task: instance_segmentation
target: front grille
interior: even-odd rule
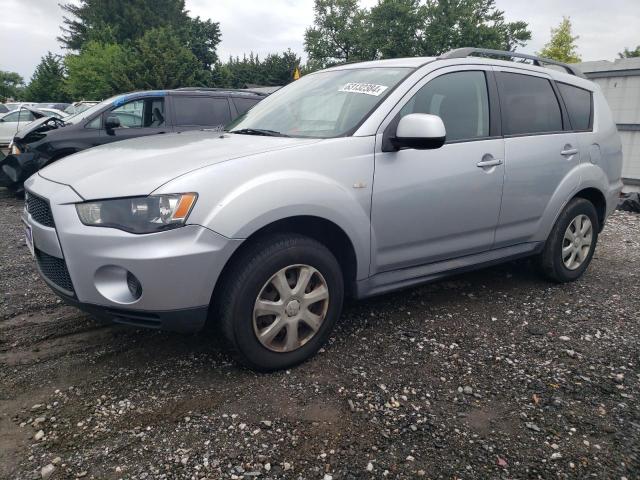
[[[33,220],[42,225],[48,227],[55,228],[54,221],[49,203],[43,199],[30,193],[27,193],[26,200],[27,210],[33,219]]]
[[[51,282],[62,289],[73,293],[73,285],[64,259],[57,258],[47,254],[41,250],[35,249],[36,259],[40,270],[43,276]]]

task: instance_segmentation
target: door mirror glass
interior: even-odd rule
[[[105,122],[105,129],[108,130],[112,130],[116,128],[119,128],[121,125],[120,119],[116,116],[108,116]]]
[[[396,134],[392,141],[396,148],[429,149],[435,149],[439,148],[445,143],[446,137],[446,132],[444,124],[442,120],[439,116],[428,114],[415,113],[406,115],[400,119],[396,130]]]

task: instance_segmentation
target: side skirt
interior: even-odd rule
[[[475,254],[423,265],[385,272],[376,274],[366,279],[358,281],[356,285],[356,296],[360,299],[382,294],[401,289],[438,280],[449,276],[498,264],[539,253],[544,246],[544,242],[530,242],[522,244],[506,247]]]

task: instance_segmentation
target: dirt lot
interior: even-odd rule
[[[208,338],[100,325],[73,308],[62,305],[37,276],[22,237],[19,216],[22,204],[0,191],[0,477],[5,478],[91,478],[101,479],[340,478],[569,478],[640,479],[640,215],[616,212],[602,235],[593,263],[583,280],[569,285],[552,285],[539,278],[526,262],[510,264],[348,306],[330,344],[313,360],[291,371],[261,376],[238,368]]]

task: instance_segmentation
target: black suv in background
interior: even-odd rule
[[[21,193],[23,183],[29,176],[53,161],[85,149],[111,142],[143,136],[209,128],[220,128],[244,113],[266,96],[266,94],[242,90],[183,88],[184,89],[134,92],[115,96],[77,114],[61,119],[49,117],[39,119],[31,123],[16,134],[8,156],[0,161],[0,186],[8,187],[16,193]]]

